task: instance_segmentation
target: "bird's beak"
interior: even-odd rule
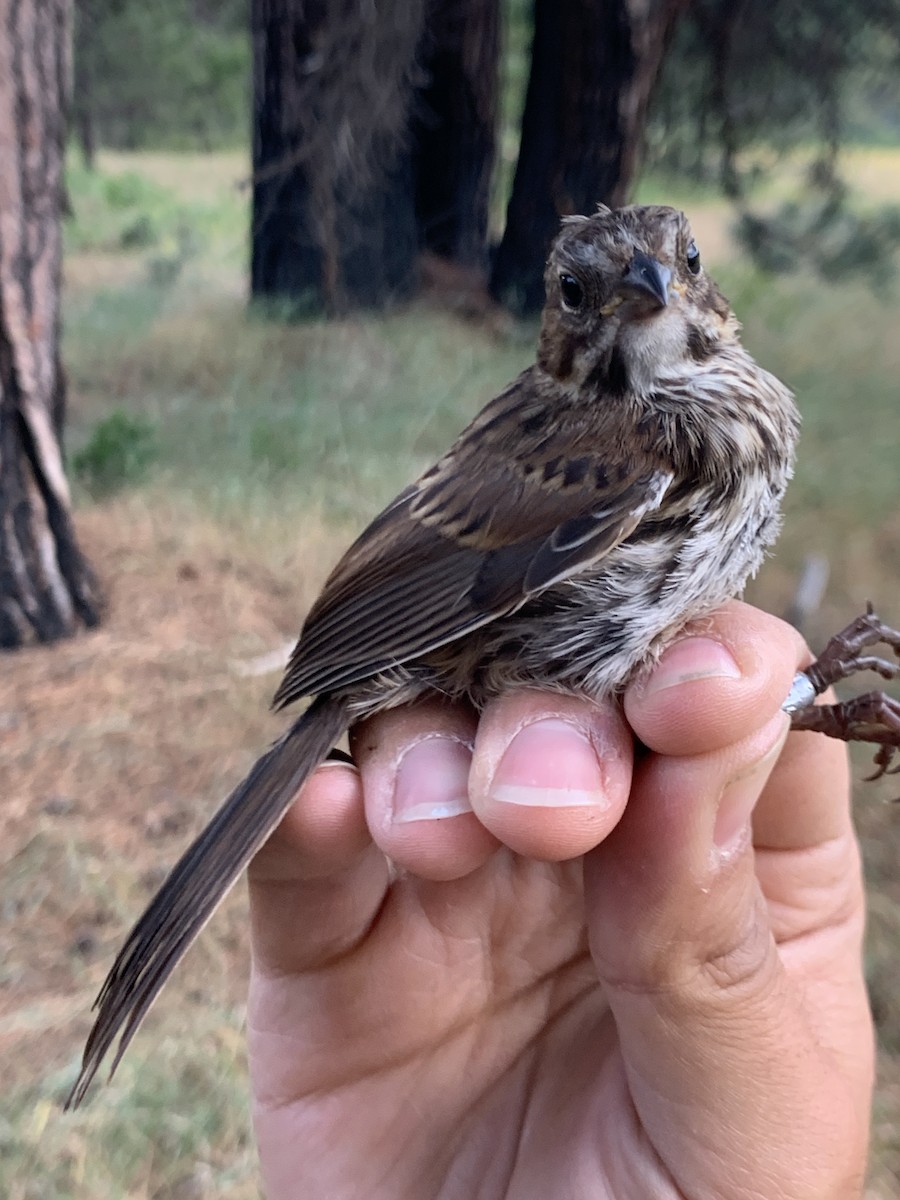
[[[652,297],[658,307],[667,307],[669,300],[668,290],[672,275],[671,270],[641,251],[636,251],[629,267],[623,278],[623,283],[626,287],[626,291],[640,295]]]

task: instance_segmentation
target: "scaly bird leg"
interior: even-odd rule
[[[866,613],[830,640],[817,661],[796,676],[788,698],[783,707],[791,716],[793,729],[819,732],[846,741],[861,741],[878,744],[879,748],[875,756],[876,771],[867,779],[874,780],[885,774],[900,773],[900,763],[891,767],[895,752],[900,748],[900,702],[882,692],[873,692],[831,705],[814,706],[814,699],[833,684],[863,670],[872,670],[889,680],[900,678],[900,663],[862,652],[877,644],[886,644],[900,660],[900,632],[882,623],[869,603]]]

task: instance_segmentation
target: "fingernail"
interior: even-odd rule
[[[721,797],[714,827],[713,840],[720,859],[727,859],[743,848],[750,839],[752,814],[769,772],[780,754],[788,731],[787,726],[783,734],[763,757],[744,769],[725,786]]]
[[[333,759],[327,759],[320,763],[316,769],[318,771],[335,768],[341,768],[345,770],[349,770],[358,774],[358,769],[356,765],[353,761],[346,761],[337,758]]]
[[[741,670],[731,653],[724,645],[710,638],[702,637],[688,637],[676,643],[665,651],[658,664],[650,674],[644,686],[644,695],[650,695],[687,682],[713,678],[741,679]]]
[[[562,720],[548,718],[525,726],[513,739],[504,753],[494,774],[489,791],[490,799],[500,802],[531,806],[557,807],[606,805],[607,801],[598,753],[590,739],[578,728]]]
[[[468,781],[472,750],[462,742],[442,736],[432,736],[413,744],[400,759],[395,779],[393,821],[400,823],[445,819],[473,811],[468,796]]]

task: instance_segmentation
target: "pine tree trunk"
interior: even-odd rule
[[[429,80],[419,96],[415,154],[417,218],[421,248],[462,266],[484,269],[487,259],[487,234],[491,176],[496,146],[496,137],[500,17],[498,0],[430,0],[427,17],[424,62]]]
[[[354,0],[252,0],[254,84],[253,157],[254,174],[251,291],[254,298],[288,301],[292,308],[336,313],[359,307],[380,307],[408,294],[413,284],[417,243],[408,113],[423,19],[422,0],[380,0],[380,4],[362,5]]]
[[[0,0],[0,337],[0,648],[14,648],[33,640],[49,642],[74,633],[79,624],[93,626],[98,622],[101,604],[95,580],[76,543],[60,443],[65,401],[64,383],[59,356],[60,220],[65,106],[69,91],[71,0]]]
[[[97,19],[96,0],[78,0],[75,14],[73,108],[71,119],[82,153],[85,168],[91,171],[95,170],[97,145],[95,115],[95,65],[92,50],[97,34]]]
[[[495,297],[518,312],[537,312],[543,303],[543,267],[549,245],[564,215],[592,212],[599,201],[614,207],[625,202],[637,169],[648,104],[666,47],[684,0],[535,0],[535,24],[531,67],[522,124],[520,149],[504,235],[496,255],[490,288]]]
[[[253,62],[253,208],[251,254],[251,295],[257,299],[288,299],[311,310],[321,307],[322,256],[311,231],[308,165],[299,133],[292,121],[291,83],[302,62],[314,53],[305,31],[324,20],[324,0],[306,5],[303,18],[294,0],[254,0],[251,15]]]

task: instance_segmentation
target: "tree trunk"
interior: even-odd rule
[[[522,124],[520,149],[504,235],[495,259],[490,288],[495,297],[518,312],[537,312],[543,303],[543,268],[548,248],[563,215],[592,212],[599,201],[614,206],[624,203],[637,170],[648,104],[668,41],[685,0],[535,0],[535,24],[531,66]]]
[[[719,116],[719,139],[721,146],[720,186],[727,199],[739,204],[743,197],[743,186],[738,165],[739,139],[735,120],[729,83],[736,36],[747,6],[747,0],[730,0],[728,4],[716,5],[711,9],[698,5],[695,12],[695,20],[707,47],[710,75],[709,96],[711,109]]]
[[[333,312],[359,307],[379,307],[407,294],[413,283],[417,245],[408,115],[422,25],[422,0],[387,0],[361,6],[357,0],[252,0],[254,84],[253,151],[253,213],[251,291],[254,298],[289,301],[292,308]]]
[[[253,206],[251,260],[251,293],[254,298],[289,299],[296,305],[312,310],[322,305],[322,255],[311,229],[309,166],[297,120],[293,95],[296,77],[303,74],[303,64],[314,56],[310,33],[324,18],[324,0],[313,0],[302,9],[294,0],[254,0],[251,11],[251,28],[253,59]]]
[[[91,0],[79,0],[75,14],[74,49],[74,89],[72,119],[81,148],[84,165],[87,170],[94,171],[96,164],[96,127],[95,123],[94,62],[92,44],[97,34],[96,10]]]
[[[0,0],[0,333],[0,648],[15,648],[30,640],[49,642],[73,633],[80,622],[91,627],[99,620],[100,600],[94,577],[76,545],[60,443],[65,397],[59,353],[60,223],[65,106],[69,91],[71,0]]]
[[[420,94],[416,126],[416,208],[421,248],[466,267],[486,268],[487,238],[491,174],[495,155],[496,135],[500,17],[498,0],[429,0],[424,59],[429,81]]]

